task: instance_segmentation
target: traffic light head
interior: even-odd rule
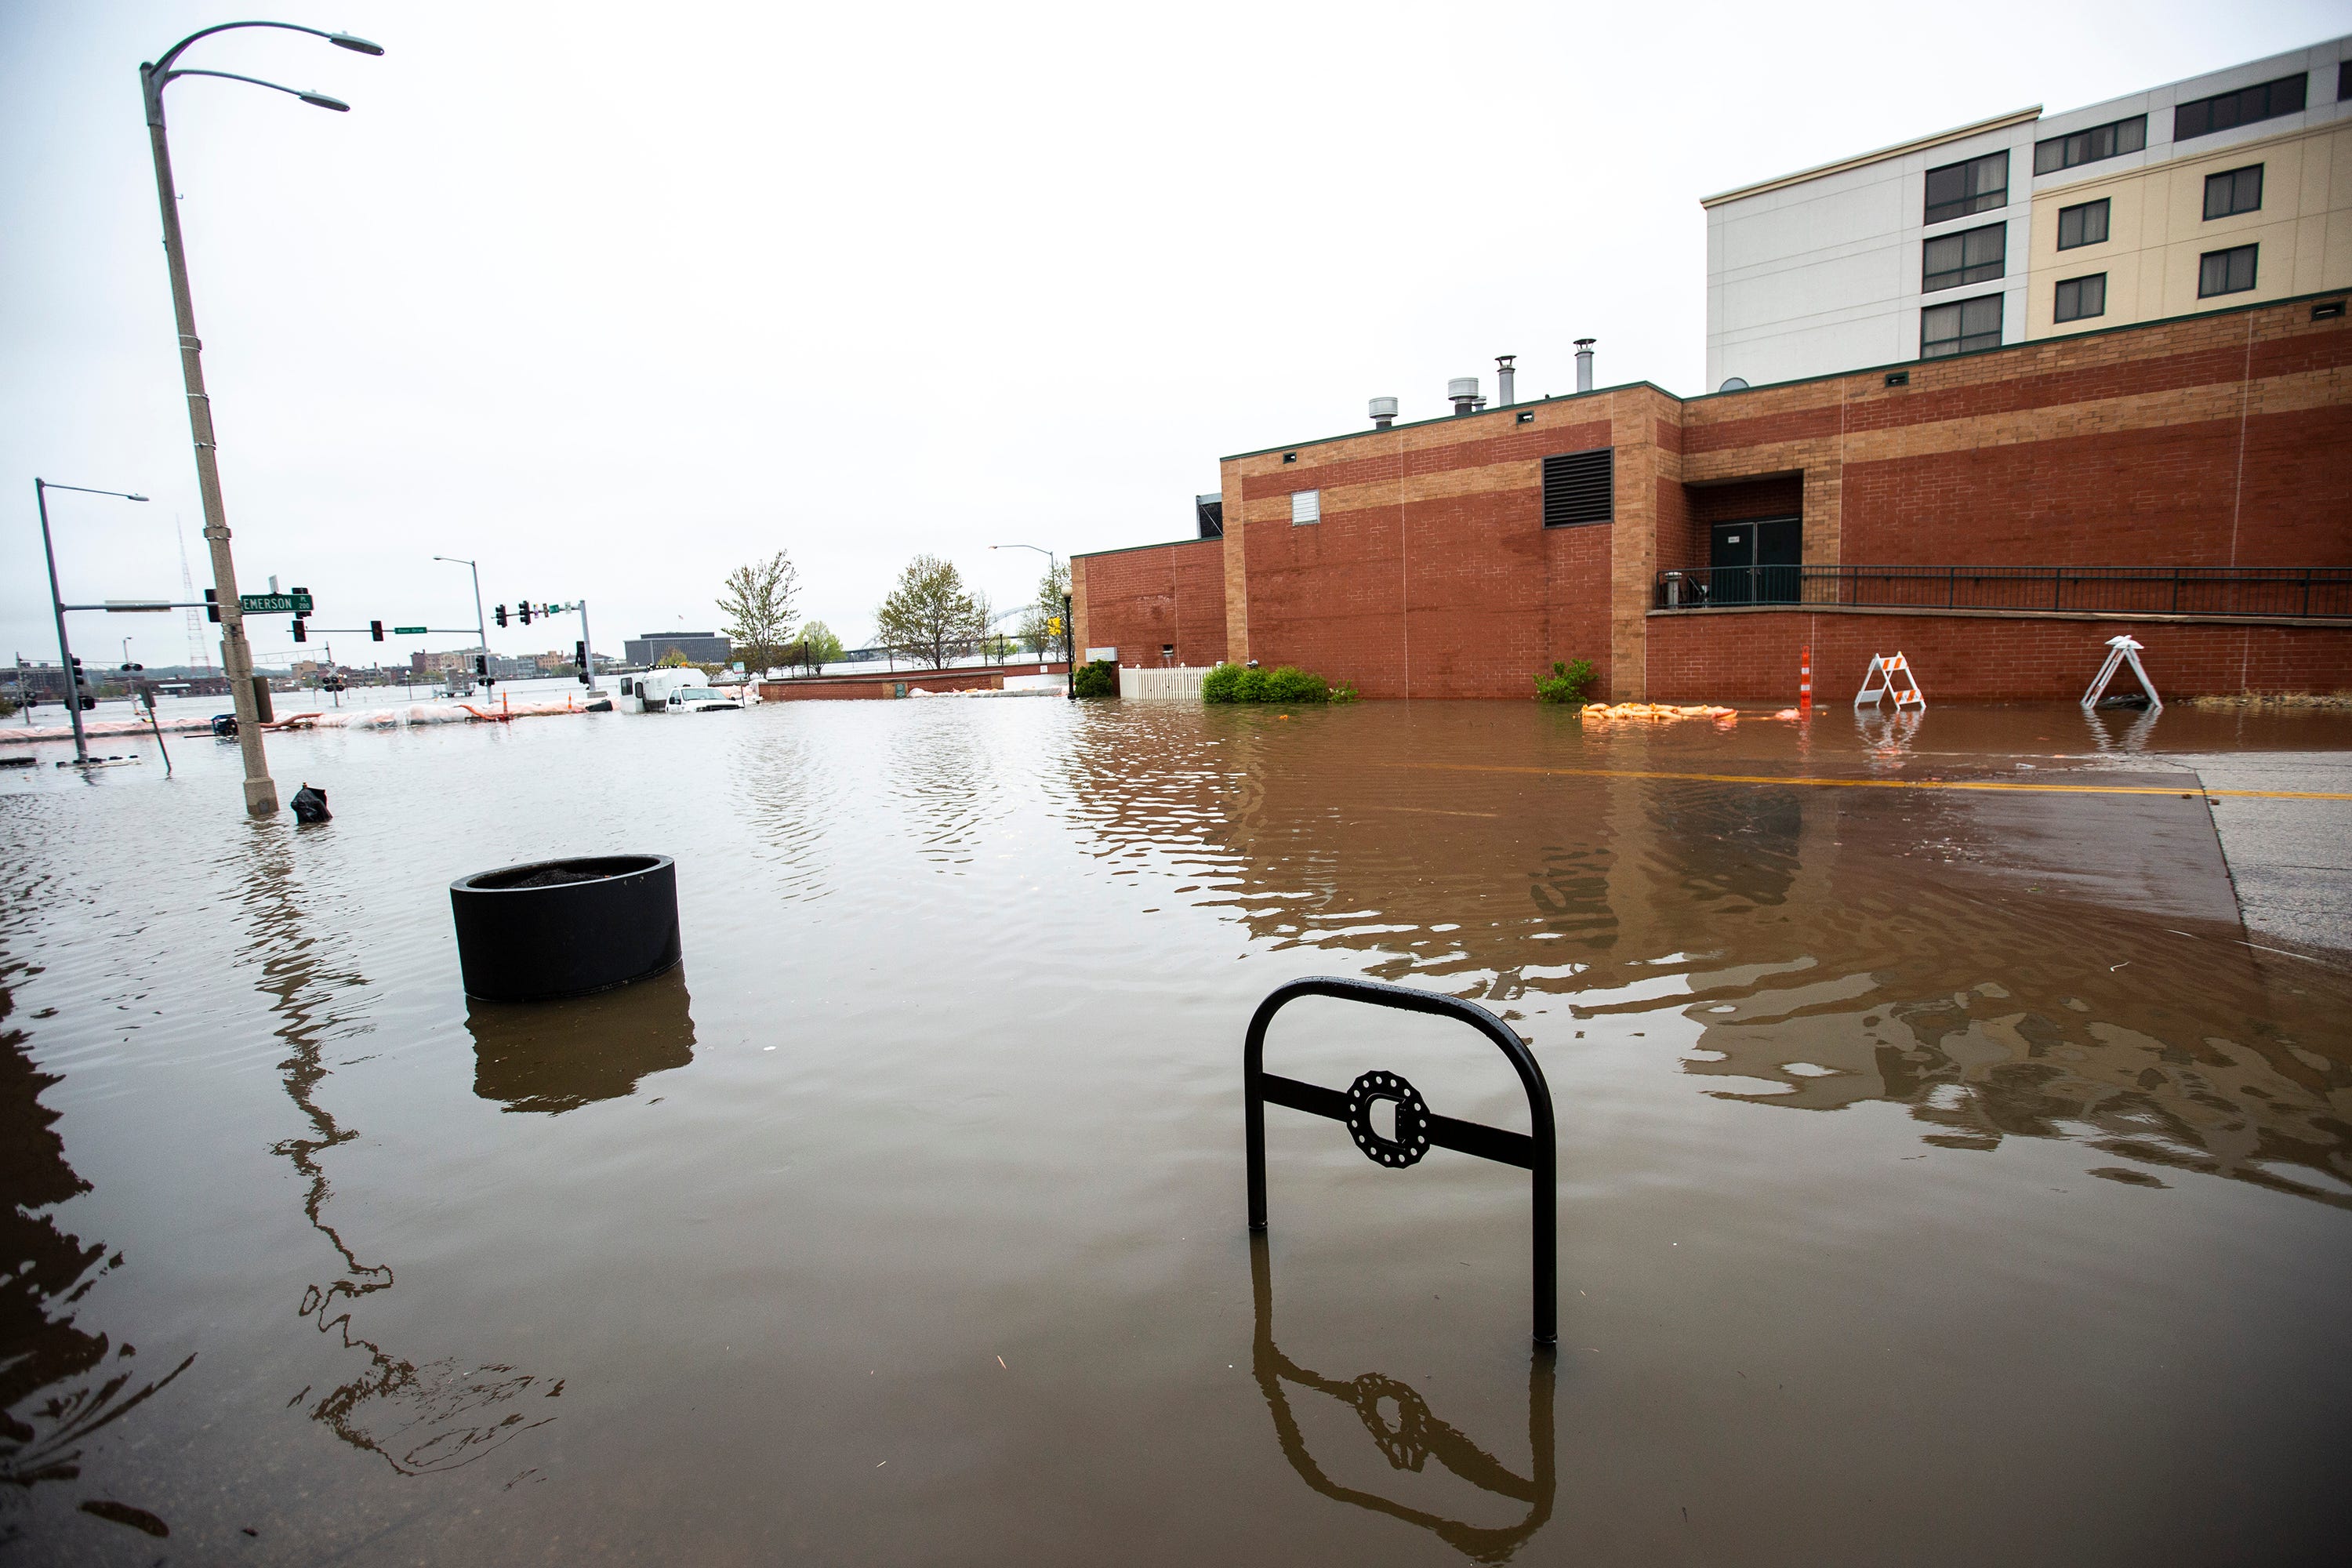
[[[530,602],[525,601],[520,604],[520,624],[527,626],[530,624],[533,617],[533,610]]]
[[[486,656],[477,656],[475,661],[476,672],[478,676],[486,677],[488,673]]]
[[[371,633],[372,640],[379,642],[383,641],[385,637],[383,621],[379,620],[371,620]]]
[[[221,618],[216,587],[207,587],[204,592],[207,619],[213,623],[218,623]]]
[[[307,642],[307,629],[304,620],[298,616],[292,620],[292,640],[299,644]]]
[[[496,606],[494,616],[495,623],[499,627],[503,628],[509,625],[508,607],[502,603]]]

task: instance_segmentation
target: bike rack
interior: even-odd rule
[[[1249,1226],[1256,1232],[1267,1226],[1264,1110],[1267,1101],[1343,1123],[1365,1155],[1387,1169],[1407,1169],[1435,1146],[1531,1171],[1534,1340],[1545,1345],[1557,1341],[1556,1135],[1551,1099],[1542,1070],[1524,1041],[1492,1013],[1469,1001],[1370,980],[1311,975],[1279,985],[1261,1002],[1249,1023],[1244,1047],[1244,1088]],[[1267,1072],[1262,1068],[1265,1037],[1273,1016],[1293,1000],[1312,994],[1454,1019],[1481,1031],[1510,1059],[1527,1094],[1532,1131],[1524,1134],[1435,1114],[1402,1076],[1377,1069],[1360,1074],[1346,1092]],[[1395,1139],[1373,1131],[1370,1108],[1381,1100],[1396,1104]]]

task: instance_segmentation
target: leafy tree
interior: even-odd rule
[[[795,641],[785,650],[787,663],[806,668],[814,674],[826,663],[838,661],[845,651],[841,641],[823,621],[814,619],[802,626]]]
[[[878,639],[908,657],[941,668],[982,632],[979,606],[952,563],[924,553],[910,562],[876,615]]]
[[[1035,599],[1024,616],[1018,632],[1022,641],[1032,652],[1044,653],[1059,649],[1062,637],[1049,628],[1053,620],[1064,615],[1064,598],[1069,589],[1069,565],[1055,559],[1040,580]]]
[[[656,662],[656,668],[682,668],[689,666],[693,663],[679,648],[673,647],[665,651]]]
[[[742,653],[747,671],[755,678],[781,661],[783,645],[790,629],[798,589],[796,570],[786,552],[780,550],[772,557],[742,565],[728,574],[717,607],[730,619],[722,628]]]

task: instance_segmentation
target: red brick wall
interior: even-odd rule
[[[2141,658],[2160,695],[2169,699],[2245,691],[2333,691],[2352,689],[2352,627],[2284,626],[1792,612],[1719,612],[1652,617],[1649,625],[1649,691],[1654,700],[1795,703],[1801,648],[1811,644],[1816,704],[1852,704],[1874,654],[1905,653],[1927,700],[2079,700],[2106,655],[2105,639],[2126,632],[2145,645]]]
[[[1073,606],[1079,617],[1080,655],[1088,647],[1117,647],[1122,665],[1159,665],[1162,645],[1175,644],[1177,664],[1198,666],[1223,662],[1226,653],[1223,541],[1213,538],[1079,557],[1083,604]]]

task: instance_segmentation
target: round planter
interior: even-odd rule
[[[674,860],[664,855],[622,855],[534,862],[468,876],[451,883],[450,891],[465,993],[491,1001],[544,1001],[594,993],[665,973],[680,962]]]

